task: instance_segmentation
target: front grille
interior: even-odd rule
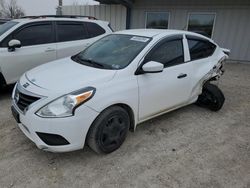
[[[35,97],[33,96],[27,95],[18,91],[19,90],[16,90],[15,99],[16,104],[21,111],[24,111],[26,109],[33,103],[40,99],[39,97]]]

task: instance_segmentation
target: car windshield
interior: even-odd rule
[[[77,55],[72,57],[73,60],[79,63],[90,66],[106,69],[122,69],[129,65],[136,56],[143,50],[146,45],[150,42],[151,38],[131,35],[111,34],[99,40],[93,44],[81,53]]]
[[[0,36],[13,27],[17,24],[18,24],[18,22],[10,21],[5,23],[1,25],[0,26]]]

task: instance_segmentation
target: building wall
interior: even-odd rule
[[[120,5],[91,5],[87,6],[63,6],[62,9],[62,14],[65,15],[76,15],[89,16],[93,16],[97,18],[98,19],[107,21],[111,23],[111,27],[116,31],[120,30],[124,30],[126,27],[126,9],[124,6]]]
[[[136,0],[134,5],[132,9],[132,13],[131,28],[145,28],[146,16],[146,11],[161,11],[170,13],[170,18],[169,29],[187,29],[188,16],[190,12],[209,12],[216,13],[216,17],[213,34],[212,38],[222,47],[226,48],[231,49],[230,59],[237,60],[250,61],[250,1],[246,0],[240,0],[236,1],[232,0],[222,1],[216,0],[204,1],[192,0],[184,2],[180,0],[170,0],[166,1],[158,0]]]
[[[132,8],[131,28],[145,28],[146,11],[166,11],[170,13],[170,20],[169,29],[187,29],[188,16],[190,12],[209,12],[216,13],[216,17],[213,34],[212,38],[222,47],[231,49],[230,59],[234,60],[249,61],[250,64],[250,0],[208,0],[210,1],[192,0],[187,1],[179,0],[136,0]],[[95,6],[63,6],[62,11],[64,15],[68,14],[81,15],[88,15],[97,17],[99,19],[109,21],[115,31],[126,29],[126,7],[119,5],[97,5]]]

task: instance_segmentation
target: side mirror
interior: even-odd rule
[[[19,40],[13,39],[10,41],[9,40],[8,46],[8,50],[11,52],[15,51],[16,48],[21,48],[21,42]]]
[[[163,72],[164,66],[163,64],[158,62],[153,61],[149,61],[151,62],[148,62],[142,66],[142,72],[145,73],[158,73]]]

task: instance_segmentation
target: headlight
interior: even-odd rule
[[[74,114],[75,109],[93,97],[94,94],[96,89],[92,87],[88,87],[66,95],[59,98],[53,101],[42,108],[36,113],[38,116],[46,118],[65,117],[73,116]]]

